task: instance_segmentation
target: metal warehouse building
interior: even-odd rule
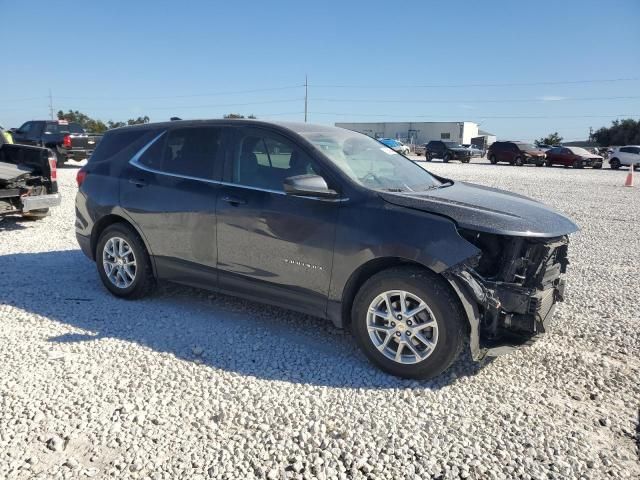
[[[480,136],[478,123],[473,122],[462,121],[458,122],[382,122],[360,123],[335,123],[336,126],[359,132],[375,138],[394,138],[402,141],[406,143],[423,144],[433,140],[448,140],[463,144],[468,144],[472,143],[472,139]]]

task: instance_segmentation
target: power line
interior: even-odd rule
[[[232,91],[209,93],[201,93],[184,95],[154,96],[117,97],[101,96],[84,97],[70,96],[56,96],[60,99],[74,99],[78,100],[83,99],[90,99],[95,100],[99,99],[110,100],[154,100],[176,98],[185,98],[202,97],[228,95],[254,93],[292,89],[296,89],[304,87],[303,83],[302,85],[298,85],[275,87],[257,89]]]
[[[565,97],[546,99],[544,97],[532,99],[488,99],[484,100],[474,99],[424,99],[420,100],[410,99],[354,99],[332,98],[314,98],[315,101],[323,101],[337,103],[343,102],[366,103],[436,103],[440,104],[457,103],[548,103],[574,101],[612,100],[621,100],[640,99],[640,96],[614,96],[610,97]]]
[[[526,82],[483,83],[449,84],[434,84],[412,85],[365,85],[315,84],[309,85],[317,88],[400,88],[404,89],[409,88],[456,88],[479,87],[500,87],[523,86],[568,85],[582,84],[636,81],[640,80],[640,77],[630,77],[628,78],[600,79],[582,80],[552,81]]]
[[[603,118],[632,117],[640,117],[640,114],[601,114],[596,115],[473,115],[477,118],[482,119],[544,119],[567,118]],[[449,115],[408,115],[386,114],[361,114],[349,112],[350,113],[336,112],[312,112],[313,114],[318,115],[348,116],[355,117],[382,117],[407,118],[446,118],[446,117],[459,119],[460,115],[455,116]]]

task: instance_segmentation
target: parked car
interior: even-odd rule
[[[496,164],[499,162],[505,162],[514,165],[521,166],[525,164],[534,164],[537,166],[543,166],[545,159],[545,152],[528,143],[509,141],[496,141],[489,147],[487,155],[492,164]]]
[[[76,233],[81,250],[95,262],[102,283],[115,296],[132,299],[148,295],[157,280],[167,280],[219,291],[329,319],[338,327],[349,327],[368,358],[385,371],[402,377],[425,378],[439,374],[453,362],[468,339],[474,360],[502,350],[499,346],[529,341],[548,327],[555,303],[563,299],[569,234],[577,230],[576,225],[556,211],[524,196],[438,177],[365,135],[340,128],[300,123],[271,123],[254,120],[179,121],[126,127],[108,131],[88,163],[77,172]]]
[[[554,147],[552,145],[544,144],[538,144],[537,143],[536,148],[545,152],[549,150]]]
[[[610,168],[615,169],[619,169],[622,165],[627,166],[634,165],[635,170],[640,167],[640,146],[636,145],[628,145],[630,146],[617,147],[613,148],[609,155],[609,160]]]
[[[409,155],[410,151],[409,147],[398,140],[389,138],[379,138],[378,140],[386,146],[390,148],[395,151],[404,155]]]
[[[602,156],[594,154],[583,148],[579,147],[567,147],[557,146],[546,152],[546,166],[561,165],[568,167],[578,168],[589,167],[596,169],[602,168],[603,158]]]
[[[26,122],[19,129],[12,129],[14,142],[22,144],[46,147],[52,150],[57,160],[57,165],[62,166],[68,159],[81,160],[88,158],[92,153],[101,136],[87,134],[80,124],[63,120],[35,120]]]
[[[471,153],[471,157],[481,157],[484,155],[484,151],[476,146],[472,144],[462,144],[462,147],[466,148]]]
[[[45,148],[13,144],[8,143],[4,137],[0,134],[0,217],[7,215],[16,214],[35,219],[43,218],[48,215],[49,208],[59,205],[61,201],[57,185],[57,179],[56,162],[52,152]]]
[[[431,161],[434,158],[441,158],[445,163],[451,160],[459,160],[463,163],[468,163],[471,159],[471,152],[456,142],[435,140],[437,141],[429,141],[425,146],[425,154],[427,161]]]

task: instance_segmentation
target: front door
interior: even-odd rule
[[[134,157],[123,173],[120,190],[121,204],[144,235],[154,258],[159,278],[206,288],[217,288],[216,211],[216,200],[220,187],[218,181],[224,155],[223,128],[207,126],[173,128],[156,134]]]
[[[323,174],[316,162],[294,142],[268,129],[246,128],[238,130],[232,153],[225,168],[225,184],[217,196],[217,231],[219,282],[221,290],[266,302],[281,305],[317,316],[325,316],[332,264],[335,228],[340,201],[287,195],[283,190],[283,181],[286,177],[311,173]]]
[[[13,139],[15,143],[27,145],[38,145],[40,140],[41,126],[38,122],[29,121],[23,124],[13,135]]]

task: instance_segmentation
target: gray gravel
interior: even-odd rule
[[[466,356],[442,377],[430,382],[410,382],[390,377],[371,367],[357,350],[351,336],[322,321],[277,309],[188,288],[164,285],[152,298],[131,302],[114,299],[100,284],[94,266],[78,251],[74,235],[74,167],[59,171],[64,204],[43,221],[3,220],[0,229],[0,478],[149,478],[154,479],[325,478],[355,479],[484,478],[640,478],[638,427],[640,403],[640,266],[640,189],[622,188],[625,172],[499,166],[434,162],[428,167],[440,175],[508,189],[540,199],[570,215],[583,228],[572,240],[567,301],[559,307],[552,332],[533,346],[478,366]]]

